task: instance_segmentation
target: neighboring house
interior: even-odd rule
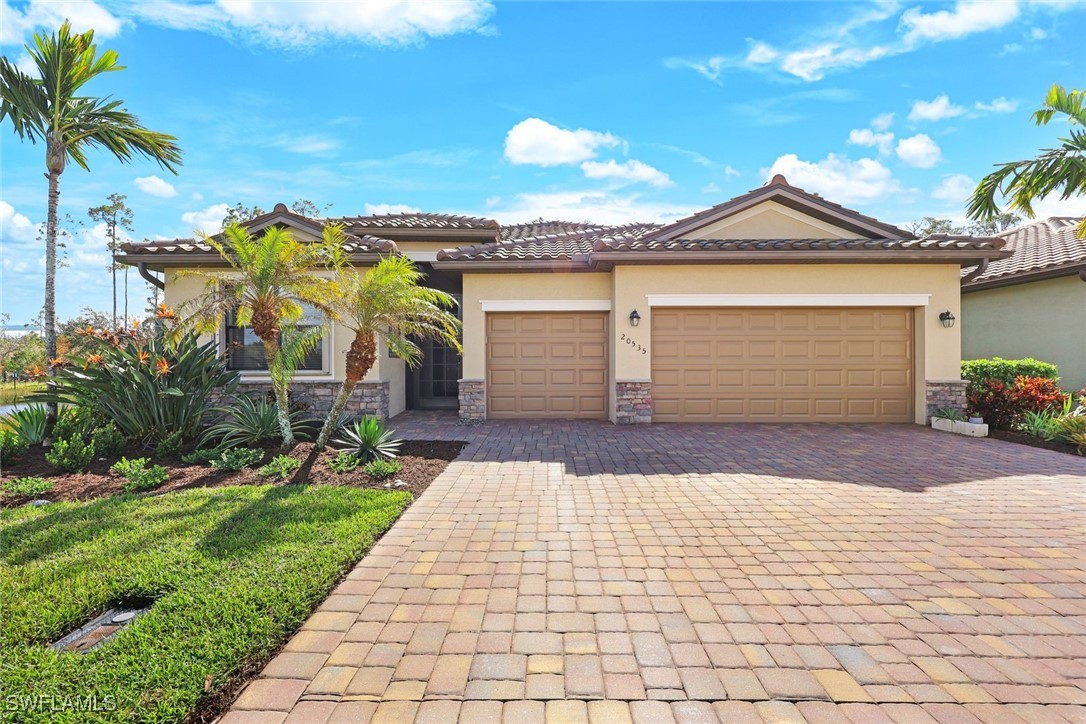
[[[940,321],[944,311],[960,318],[960,268],[1007,257],[1002,240],[941,235],[917,241],[908,232],[797,189],[779,175],[764,187],[674,223],[604,226],[585,223],[548,222],[503,226],[487,219],[431,214],[343,217],[356,265],[372,264],[381,254],[402,253],[418,262],[434,285],[462,299],[464,354],[430,343],[421,366],[413,370],[384,353],[352,401],[351,411],[390,416],[411,408],[453,408],[466,418],[602,418],[618,423],[767,421],[922,422],[934,407],[964,403],[959,328]],[[200,291],[201,280],[175,275],[179,269],[223,264],[209,247],[191,239],[125,245],[119,258],[165,289],[165,302],[175,308]],[[336,327],[300,373],[294,388],[324,409],[343,371],[349,333]],[[267,385],[253,333],[226,322],[219,339],[249,386]],[[283,224],[303,239],[318,238],[321,222],[293,214],[281,206],[247,224],[252,231]]]
[[[1086,239],[1076,238],[1076,227],[1082,218],[1051,217],[999,234],[1014,255],[962,273],[962,333],[963,359],[998,357],[1009,358],[1034,357],[1057,365],[1064,388],[1077,391],[1086,385]]]

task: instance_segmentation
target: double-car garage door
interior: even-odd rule
[[[659,308],[652,313],[652,389],[654,422],[830,421],[859,422],[907,422],[912,420],[913,389],[913,329],[911,308]]]
[[[911,422],[913,399],[913,312],[907,308],[847,308],[653,308],[651,326],[651,372],[654,422],[835,421],[858,422]],[[487,318],[487,415],[492,418],[607,418],[609,409],[608,314],[604,312],[488,313]]]

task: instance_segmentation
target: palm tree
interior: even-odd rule
[[[89,171],[86,153],[90,148],[104,148],[122,162],[130,162],[135,154],[151,159],[172,173],[181,162],[181,151],[174,136],[149,130],[140,124],[137,117],[122,107],[123,101],[78,95],[83,86],[98,75],[121,70],[116,52],[107,49],[99,56],[93,42],[94,30],[75,35],[66,20],[55,34],[46,36],[35,34],[33,46],[25,46],[39,77],[28,75],[6,57],[0,58],[0,122],[9,117],[19,138],[45,144],[48,185],[48,208],[46,228],[46,272],[43,323],[47,361],[57,359],[55,288],[58,221],[59,179],[69,160]],[[50,402],[50,420],[55,419],[56,405]],[[54,372],[51,362],[47,365],[48,375]]]
[[[237,326],[249,326],[261,342],[276,402],[284,451],[295,445],[289,410],[289,385],[299,364],[320,341],[323,330],[319,327],[304,331],[296,326],[304,314],[303,305],[309,305],[329,314],[336,287],[334,281],[314,273],[316,268],[327,266],[341,258],[342,230],[334,226],[327,227],[321,242],[300,242],[287,230],[276,227],[267,228],[260,237],[254,237],[242,226],[236,223],[224,228],[220,239],[204,235],[202,239],[219,253],[232,269],[225,271],[184,270],[178,276],[194,276],[206,279],[204,292],[180,307],[182,321],[177,330],[196,329],[204,334],[218,329],[226,314],[234,314]]]
[[[1046,96],[1043,107],[1032,114],[1031,119],[1039,126],[1047,125],[1057,114],[1064,116],[1069,124],[1068,137],[1057,139],[1062,143],[1059,148],[1043,150],[1037,158],[1001,164],[997,170],[981,179],[968,204],[968,215],[974,220],[988,220],[1001,214],[996,195],[1009,197],[1011,209],[1018,210],[1030,217],[1034,216],[1032,203],[1059,189],[1063,200],[1086,193],[1086,91],[1078,90],[1066,91],[1061,85],[1053,85]],[[1079,238],[1086,238],[1086,217],[1077,228]]]
[[[326,446],[354,389],[375,363],[377,355],[377,336],[381,336],[391,353],[413,366],[421,360],[421,351],[413,339],[422,338],[439,339],[460,350],[459,333],[460,323],[456,315],[448,310],[456,308],[456,301],[450,294],[419,285],[425,277],[406,256],[388,256],[364,272],[345,265],[337,265],[336,283],[339,293],[331,307],[339,323],[354,331],[354,337],[346,356],[346,370],[344,379],[316,442],[317,450]]]

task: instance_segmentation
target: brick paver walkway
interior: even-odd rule
[[[930,722],[1086,721],[1086,460],[993,440],[973,440],[911,426],[660,426],[625,428],[593,423],[497,423],[461,428],[446,416],[415,416],[396,420],[404,437],[468,438],[473,442],[354,570],[237,701],[224,724],[243,722],[625,722],[781,721]]]

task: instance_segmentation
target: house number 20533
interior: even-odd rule
[[[620,333],[621,340],[634,349],[644,355],[647,355],[647,349],[628,336],[624,333]]]

